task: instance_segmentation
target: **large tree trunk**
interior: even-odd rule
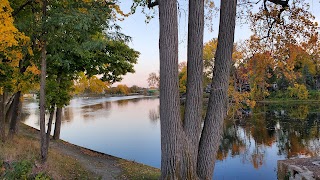
[[[57,107],[56,116],[55,126],[53,139],[55,140],[59,140],[60,138],[61,125],[62,121],[62,109],[61,107]]]
[[[159,42],[160,56],[160,100],[161,134],[161,179],[171,180],[172,179],[182,179],[180,172],[181,172],[181,151],[182,149],[181,142],[182,122],[181,122],[179,109],[180,107],[178,79],[178,32],[177,9],[177,2],[170,0],[161,0],[159,3],[160,36]]]
[[[42,3],[42,21],[43,25],[42,30],[42,34],[41,41],[42,45],[41,50],[41,71],[40,90],[40,134],[41,154],[41,158],[43,163],[46,162],[47,158],[47,149],[45,125],[45,95],[46,75],[46,44],[45,33],[46,35],[45,27],[44,22],[45,24],[46,14],[47,0],[43,0]]]
[[[186,147],[183,149],[187,149],[189,154],[184,154],[184,165],[185,169],[183,174],[187,174],[189,179],[197,179],[196,174],[197,158],[199,141],[201,130],[202,115],[203,93],[203,42],[204,20],[204,0],[189,0],[189,12],[188,35],[187,74],[187,92],[185,112],[184,129],[187,139]],[[189,160],[185,159],[189,157]]]
[[[236,12],[236,8],[237,0],[221,0],[220,19],[218,40],[218,44],[216,54],[215,62],[214,73],[212,81],[212,88],[208,106],[207,112],[201,137],[199,150],[198,157],[198,161],[197,172],[201,179],[212,179],[216,155],[220,142],[222,130],[223,121],[226,115],[227,111],[227,93],[229,81],[231,64],[232,64],[232,54],[234,39],[235,24]]]
[[[12,137],[13,137],[14,134],[16,134],[17,128],[17,122],[19,117],[21,113],[20,104],[21,91],[17,91],[19,92],[15,93],[14,98],[12,104],[12,105],[9,109],[9,112],[7,113],[11,113],[11,118],[9,130],[9,136]],[[11,108],[13,109],[10,110],[10,108]]]
[[[1,94],[0,95],[0,140],[3,142],[5,142],[5,93]]]

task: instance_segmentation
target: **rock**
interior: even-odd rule
[[[278,163],[278,179],[281,180],[289,179],[290,180],[320,180],[320,157],[316,157],[318,158],[302,158],[283,160],[279,160]]]

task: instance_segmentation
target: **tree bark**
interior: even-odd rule
[[[182,179],[180,172],[181,172],[181,148],[182,150],[181,142],[182,122],[181,122],[179,109],[180,107],[178,78],[178,32],[177,9],[177,2],[170,0],[161,0],[159,3],[159,12],[160,34],[159,42],[160,66],[160,100],[161,134],[161,179],[171,180],[172,179]]]
[[[13,137],[14,134],[16,134],[17,128],[17,124],[18,118],[20,115],[21,111],[20,107],[20,103],[21,91],[17,91],[19,92],[15,93],[14,98],[12,104],[12,111],[10,112],[10,108],[8,113],[12,113],[10,114],[11,118],[9,130],[9,137]]]
[[[0,95],[0,140],[3,142],[5,142],[5,93],[1,94]]]
[[[189,0],[189,12],[188,35],[187,72],[187,90],[186,101],[184,125],[184,130],[186,134],[187,141],[185,149],[189,149],[188,150],[190,154],[184,155],[184,160],[187,156],[191,158],[188,163],[184,165],[186,172],[182,173],[191,175],[190,179],[196,179],[196,173],[197,160],[198,148],[201,130],[202,115],[203,95],[203,42],[204,20],[204,0]]]
[[[62,109],[61,107],[57,107],[56,116],[55,126],[53,139],[55,140],[59,140],[60,138],[61,127],[62,121]]]
[[[235,27],[236,9],[237,0],[221,0],[220,19],[218,40],[218,44],[216,54],[215,62],[214,73],[212,81],[212,88],[209,100],[208,108],[200,141],[200,145],[198,155],[198,159],[197,172],[201,179],[212,179],[216,155],[220,142],[222,130],[223,121],[226,115],[227,111],[227,93],[229,81],[231,64],[232,64],[232,52],[233,48]]]
[[[11,121],[11,116],[13,112],[13,102],[15,94],[7,101],[7,103],[5,105],[5,114],[6,124],[9,120],[10,119]]]
[[[49,145],[51,132],[53,119],[55,110],[55,108],[54,106],[50,112],[49,120],[48,123],[48,127],[46,135],[46,148],[47,152],[46,153],[48,154]]]
[[[43,163],[45,163],[47,159],[47,149],[45,125],[45,95],[46,75],[46,44],[45,33],[46,35],[45,27],[44,22],[45,24],[46,14],[47,0],[43,0],[42,3],[42,29],[41,44],[42,42],[41,53],[41,70],[40,89],[40,134],[41,154],[41,159]]]

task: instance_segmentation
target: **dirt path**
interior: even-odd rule
[[[58,141],[56,142],[54,141],[50,143],[51,147],[58,150],[64,154],[74,158],[80,162],[85,168],[99,176],[103,179],[110,180],[114,180],[121,176],[121,168],[117,166],[118,162],[117,163],[117,158],[89,150],[78,146],[72,145],[62,141]]]
[[[101,153],[71,144],[61,140],[56,141],[50,140],[50,148],[56,149],[61,153],[76,159],[78,161],[87,169],[102,179],[107,180],[115,180],[119,178],[122,173],[122,169],[118,165],[119,158],[118,158]],[[20,133],[30,136],[34,138],[39,139],[38,133],[39,131],[31,127],[26,126],[21,124]],[[31,130],[34,133],[30,133]],[[123,177],[120,178],[123,179]]]

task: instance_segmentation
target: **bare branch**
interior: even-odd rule
[[[283,6],[281,7],[283,8],[288,7],[288,4],[289,0],[284,0],[286,1],[280,0],[267,0],[275,4]]]
[[[268,25],[269,29],[268,28],[267,36],[264,37],[260,40],[267,38],[271,37],[270,36],[271,31],[275,23],[280,21],[281,16],[282,12],[288,8],[289,7],[288,5],[288,1],[290,0],[284,0],[286,1],[280,0],[264,0],[263,4],[264,8],[264,10],[266,13]],[[273,20],[270,25],[268,18],[270,17],[270,13],[266,5],[266,1],[268,1],[278,5],[280,5],[283,7],[280,10],[278,16],[277,14],[277,18],[273,18]]]

